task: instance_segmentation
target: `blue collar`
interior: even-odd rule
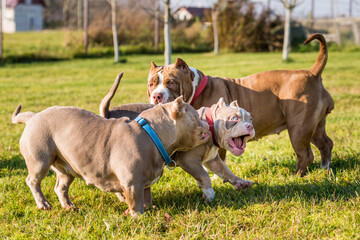
[[[161,142],[161,141],[155,132],[144,118],[143,118],[139,116],[134,119],[134,120],[139,123],[142,128],[146,131],[153,141],[158,149],[164,160],[168,169],[173,170],[176,166],[176,162],[170,158],[166,150]],[[169,165],[172,161],[174,163],[174,167],[169,167]]]

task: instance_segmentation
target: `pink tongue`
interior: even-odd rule
[[[236,137],[238,138],[235,138],[235,141],[236,147],[240,149],[242,145],[242,142],[240,137]]]

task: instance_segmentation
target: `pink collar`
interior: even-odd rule
[[[206,120],[209,126],[209,129],[212,135],[212,139],[215,146],[218,147],[219,147],[219,146],[215,138],[214,125],[213,119],[211,113],[211,107],[209,107],[205,112],[205,114]]]
[[[196,90],[192,100],[190,104],[192,106],[196,100],[200,95],[203,91],[208,81],[208,78],[205,74],[200,84]]]

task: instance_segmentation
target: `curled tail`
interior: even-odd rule
[[[320,76],[327,62],[328,55],[326,41],[323,35],[319,34],[320,33],[316,33],[309,36],[304,43],[304,45],[310,42],[315,39],[317,39],[320,43],[320,50],[317,58],[315,64],[311,67],[310,71],[313,75],[318,76]]]
[[[116,91],[120,83],[121,79],[123,75],[123,72],[122,72],[118,74],[113,85],[110,90],[107,94],[102,100],[99,107],[100,116],[105,117],[103,118],[108,118],[110,102],[115,94]]]
[[[21,109],[21,104],[19,104],[14,111],[12,115],[12,123],[17,124],[21,123],[25,123],[37,113],[32,112],[28,112],[20,113]]]

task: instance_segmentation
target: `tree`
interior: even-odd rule
[[[290,49],[290,45],[291,27],[291,14],[293,10],[299,3],[297,5],[297,0],[280,0],[283,4],[285,8],[285,17],[284,32],[283,51],[282,59],[285,60],[287,60]]]
[[[172,52],[171,43],[170,24],[171,23],[170,18],[170,0],[165,0],[164,2],[165,6],[164,21],[164,36],[165,48],[164,53],[165,61],[165,65],[167,65],[171,64],[171,56]]]
[[[117,33],[116,16],[116,0],[106,0],[111,6],[111,18],[112,32],[113,38],[114,56],[114,60],[115,62],[119,62],[119,55],[118,38]]]
[[[159,31],[160,33],[159,28],[160,23],[159,16],[160,16],[159,1],[156,1],[155,14],[155,23],[154,40],[154,48],[157,52],[159,48]]]
[[[218,54],[219,48],[219,40],[217,22],[218,24],[218,17],[219,13],[225,10],[228,2],[228,0],[219,0],[213,4],[211,12],[212,22],[213,31],[214,43],[214,54]]]
[[[3,33],[2,29],[3,21],[2,23],[3,15],[3,1],[6,1],[4,0],[0,0],[0,61],[2,61],[3,52],[2,54],[3,48]]]
[[[84,12],[83,13],[83,21],[84,37],[84,53],[87,54],[88,46],[88,14],[89,13],[88,0],[84,0],[83,7]]]
[[[115,62],[119,62],[119,57],[118,40],[117,32],[116,17],[116,0],[111,0],[111,8],[112,26],[113,41],[114,49],[114,60]]]

